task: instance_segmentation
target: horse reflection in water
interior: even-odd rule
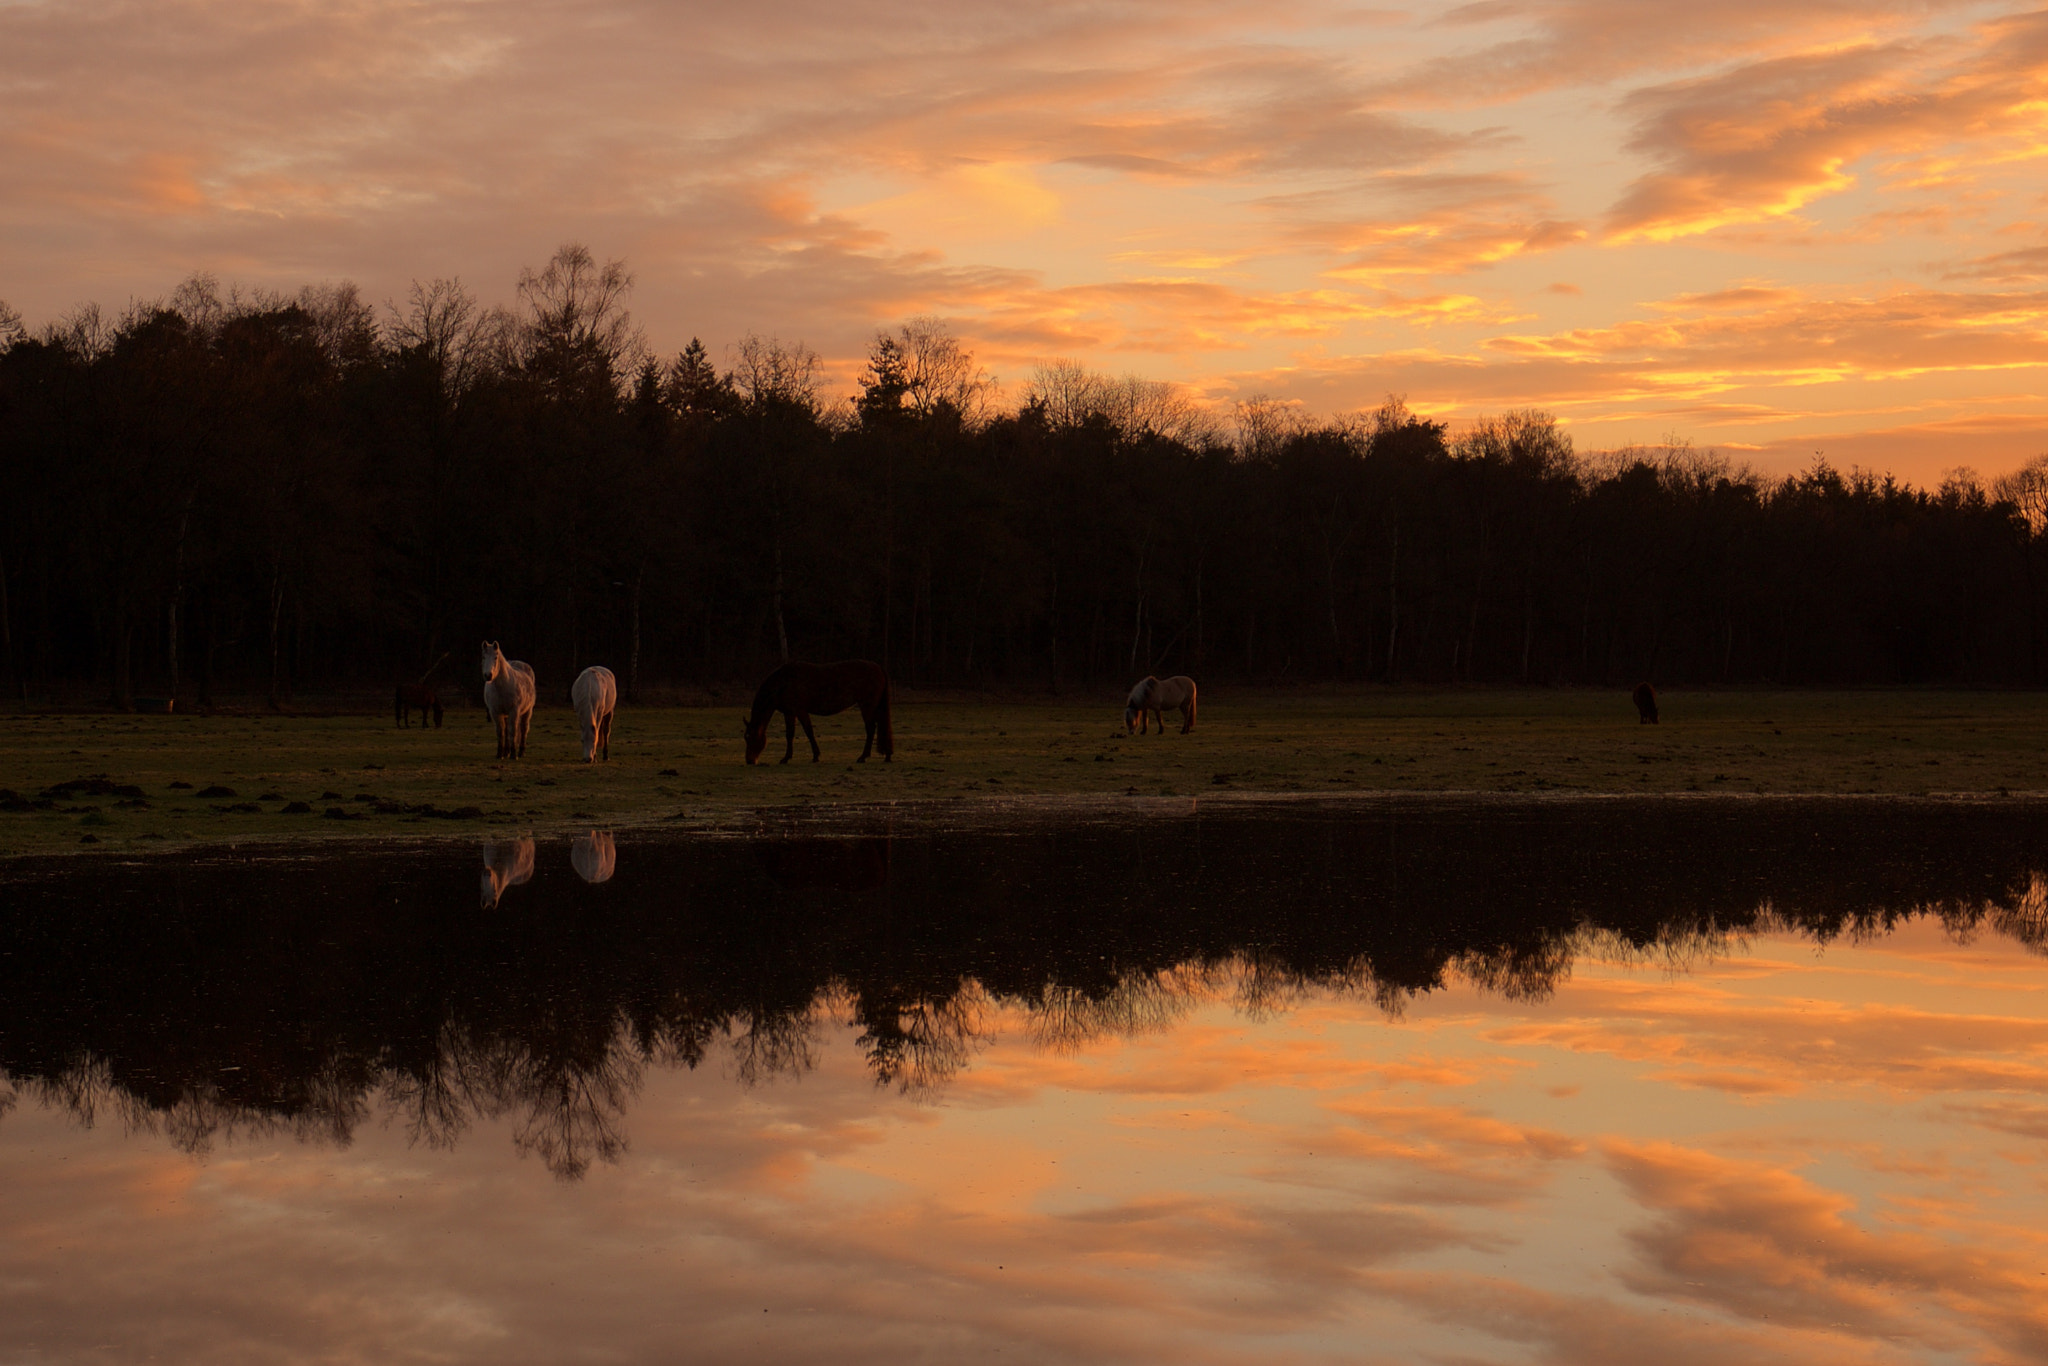
[[[480,883],[480,904],[485,909],[494,908],[508,888],[524,884],[531,880],[535,865],[535,843],[531,838],[484,844],[482,854],[484,867]]]
[[[585,883],[596,884],[608,881],[614,875],[616,860],[615,842],[611,834],[594,831],[573,841],[570,848],[571,864]]]

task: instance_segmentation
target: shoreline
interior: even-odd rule
[[[1810,809],[1860,807],[1876,810],[1923,809],[1930,813],[1974,809],[2010,812],[2035,807],[2048,817],[2048,790],[2017,792],[1872,793],[1868,792],[1508,792],[1477,790],[1330,793],[1238,790],[1185,796],[1045,793],[911,800],[810,803],[702,811],[666,817],[637,816],[618,821],[510,825],[486,822],[442,833],[399,831],[226,835],[178,842],[136,841],[0,853],[0,884],[83,861],[148,863],[167,859],[265,861],[335,857],[354,851],[432,851],[502,841],[565,842],[593,832],[648,842],[790,838],[843,839],[959,833],[1027,835],[1035,830],[1101,826],[1130,815],[1159,819],[1214,810],[1236,816],[1292,807],[1326,813],[1409,811],[1419,815],[1491,811],[1685,807],[1743,810],[1764,806]]]

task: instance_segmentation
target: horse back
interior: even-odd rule
[[[572,689],[572,700],[579,712],[592,717],[601,716],[615,709],[617,696],[615,675],[605,666],[590,666],[579,675]]]
[[[768,677],[757,696],[754,711],[757,718],[774,711],[831,716],[854,705],[868,710],[882,703],[888,695],[887,673],[877,664],[864,660],[846,660],[822,665],[798,662],[783,665]]]

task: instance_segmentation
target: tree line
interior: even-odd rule
[[[0,304],[0,677],[22,698],[167,694],[205,705],[224,690],[255,691],[281,706],[299,689],[410,681],[452,654],[465,687],[467,649],[488,636],[537,666],[548,698],[588,662],[613,666],[628,697],[656,687],[753,679],[782,658],[874,657],[905,683],[1083,688],[1165,671],[1249,682],[1304,680],[1534,684],[2034,684],[2042,679],[2048,455],[1988,487],[1963,470],[1931,489],[1826,464],[1774,479],[1681,444],[1584,454],[1547,413],[1515,410],[1453,432],[1392,398],[1375,412],[1319,420],[1259,398],[1219,415],[1176,386],[1045,364],[1009,400],[939,322],[921,318],[876,336],[853,398],[828,402],[815,352],[750,334],[717,361],[699,340],[668,358],[650,354],[627,308],[631,275],[573,245],[519,279],[513,308],[485,308],[455,280],[422,284],[380,313],[348,285],[245,295],[202,276],[116,317],[88,305],[33,332]]]

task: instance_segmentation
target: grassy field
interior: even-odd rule
[[[538,712],[525,761],[496,763],[490,726],[479,711],[450,712],[442,730],[396,730],[388,715],[237,715],[156,717],[27,711],[0,715],[0,854],[137,850],[249,839],[443,835],[722,823],[758,809],[895,801],[973,802],[1024,794],[1181,796],[1233,792],[1340,793],[1766,793],[2011,794],[2048,792],[2048,697],[2032,693],[1900,691],[1668,693],[1662,726],[1639,726],[1622,692],[1354,690],[1335,694],[1232,694],[1218,688],[1193,735],[1123,736],[1119,700],[1004,700],[909,696],[898,703],[896,762],[858,766],[859,721],[845,716],[818,721],[825,762],[812,764],[800,735],[795,763],[742,765],[738,707],[624,709],[617,717],[611,763],[590,767],[578,760],[573,717],[561,707]],[[767,759],[781,754],[778,723]]]

